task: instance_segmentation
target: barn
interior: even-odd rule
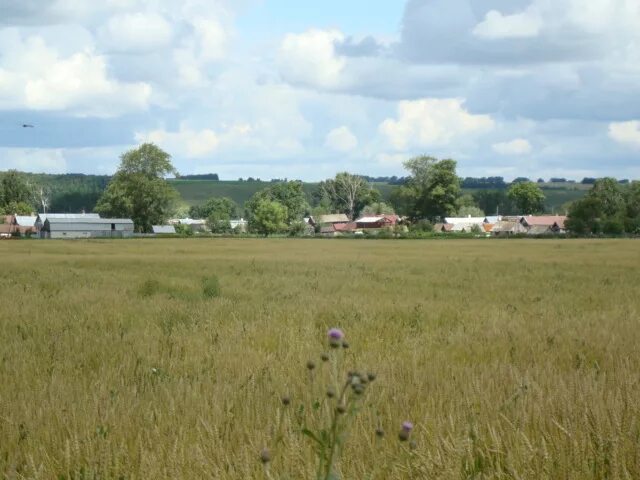
[[[132,220],[127,219],[94,218],[88,217],[81,218],[47,218],[44,223],[41,232],[42,238],[125,238],[132,237],[134,233],[134,224]]]

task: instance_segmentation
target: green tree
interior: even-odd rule
[[[121,155],[121,165],[99,200],[95,210],[106,216],[131,218],[134,222],[137,231],[147,233],[152,231],[152,225],[164,223],[173,211],[178,194],[165,179],[167,175],[177,173],[171,162],[171,156],[153,144],[146,143]]]
[[[623,188],[614,178],[603,178],[596,181],[585,197],[573,203],[570,208],[565,228],[576,234],[585,234],[604,233],[615,234],[634,231],[634,224],[633,218],[635,208],[639,209],[635,192],[638,187],[633,184]],[[637,192],[638,198],[640,198],[640,192]]]
[[[236,203],[231,199],[227,197],[212,197],[202,205],[198,206],[192,206],[189,210],[189,215],[193,218],[207,218],[215,213],[219,213],[224,214],[230,218],[236,216],[238,207]]]
[[[288,181],[275,184],[255,193],[245,205],[247,212],[247,216],[250,222],[250,224],[260,202],[264,200],[277,202],[286,208],[286,216],[285,222],[288,224],[301,219],[305,213],[309,208],[303,188],[303,183],[300,181]]]
[[[383,202],[376,202],[371,204],[364,207],[362,211],[362,215],[381,215],[388,214],[392,215],[396,213],[395,212],[392,206],[387,204]]]
[[[287,229],[287,219],[288,217],[287,208],[279,202],[265,199],[261,199],[256,203],[251,224],[253,230],[265,236],[286,231]]]
[[[461,192],[460,181],[456,173],[457,162],[450,159],[439,160],[428,156],[419,156],[404,163],[405,167],[411,174],[406,184],[398,189],[393,196],[396,208],[402,213],[407,215],[414,220],[423,219],[435,220],[453,214],[457,208],[457,202]]]
[[[321,195],[329,199],[333,211],[344,213],[351,219],[355,219],[362,211],[366,205],[378,202],[380,201],[380,193],[376,190],[362,177],[345,172],[340,172],[333,178],[320,183]]]
[[[544,212],[544,206],[545,196],[541,189],[536,183],[530,182],[521,182],[512,184],[507,193],[508,197],[517,207],[520,213],[526,215],[531,214],[535,214]]]
[[[32,195],[28,184],[24,174],[15,170],[9,170],[0,176],[0,209],[4,210],[7,214],[20,213],[11,209],[16,209],[16,206],[24,207],[24,205],[30,205],[28,213],[33,212],[32,199]]]
[[[461,217],[485,217],[485,214],[483,210],[476,206],[461,206],[456,213],[456,216]]]

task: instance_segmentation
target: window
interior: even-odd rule
[[[116,230],[116,225],[117,224],[113,223],[111,225],[111,230],[114,231]]]

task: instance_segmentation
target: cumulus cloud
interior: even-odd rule
[[[619,143],[640,149],[640,121],[627,121],[625,122],[614,122],[609,125],[608,133],[610,138]]]
[[[142,52],[154,50],[170,45],[173,35],[173,27],[165,17],[155,12],[144,13],[137,12],[112,16],[103,27],[98,30],[100,40],[112,51],[137,52]]]
[[[532,147],[529,141],[525,139],[515,139],[510,141],[504,142],[496,143],[492,145],[492,149],[497,153],[503,155],[526,155],[532,153]]]
[[[151,86],[145,83],[129,83],[121,82],[109,76],[106,59],[88,50],[75,53],[67,57],[61,57],[56,50],[48,47],[42,37],[34,36],[24,39],[16,35],[5,35],[0,38],[6,40],[0,48],[0,52],[4,60],[0,67],[0,108],[65,111],[80,115],[111,116],[130,111],[143,110],[149,106]]]
[[[327,147],[336,151],[345,153],[352,151],[358,147],[358,139],[347,126],[341,126],[330,131],[326,138],[325,144]]]
[[[164,129],[158,129],[147,132],[138,132],[135,136],[136,141],[142,143],[147,142],[154,143],[166,150],[172,152],[192,158],[202,158],[210,155],[220,146],[220,138],[213,130],[209,129],[194,130],[189,128],[183,123],[179,130],[174,132],[168,131]]]
[[[521,13],[510,15],[503,15],[501,12],[494,10],[489,11],[482,22],[477,25],[473,30],[473,34],[481,38],[488,39],[521,38],[535,37],[539,34],[542,27],[542,20],[535,10],[531,9]]]
[[[464,107],[464,100],[457,98],[450,99],[424,99],[413,101],[403,101],[399,103],[397,111],[397,119],[388,118],[379,126],[379,130],[386,138],[391,145],[398,150],[405,150],[415,147],[428,147],[446,145],[457,139],[470,135],[489,131],[495,126],[494,120],[489,115],[475,115],[468,112]]]
[[[336,52],[336,43],[345,41],[345,35],[337,30],[326,30],[312,29],[300,34],[287,34],[283,40],[278,53],[278,65],[283,76],[291,82],[331,89],[339,85],[347,61]]]

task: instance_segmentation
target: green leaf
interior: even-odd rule
[[[310,430],[306,428],[305,428],[301,430],[301,432],[302,434],[309,437],[310,438],[320,445],[323,445],[323,442],[317,437],[315,433],[314,433]]]

